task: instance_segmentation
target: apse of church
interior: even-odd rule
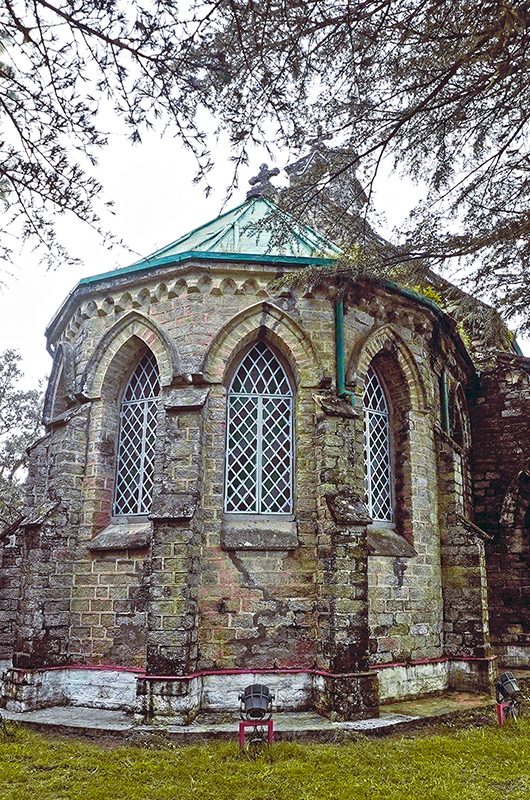
[[[46,435],[32,447],[26,513],[18,529],[1,551],[0,573],[15,566],[20,576],[16,602],[11,597],[1,643],[5,666],[2,703],[15,710],[62,702],[134,710],[139,720],[187,721],[201,709],[230,710],[250,675],[259,674],[274,689],[280,708],[312,708],[341,719],[373,715],[384,700],[457,689],[488,690],[495,671],[488,616],[487,534],[473,518],[473,434],[468,403],[478,400],[477,372],[452,320],[430,300],[391,284],[359,284],[354,302],[338,307],[332,285],[317,290],[278,288],[278,277],[311,266],[326,266],[342,255],[340,248],[317,231],[280,211],[263,190],[272,173],[265,168],[246,202],[132,266],[82,280],[56,314],[46,333],[54,361],[45,407]],[[290,234],[278,240],[266,220],[279,217]],[[338,363],[344,363],[344,391],[338,393]],[[344,338],[336,333],[339,314]]]

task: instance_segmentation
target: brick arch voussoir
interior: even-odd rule
[[[426,411],[429,406],[426,388],[415,359],[407,344],[392,325],[384,325],[372,332],[354,348],[348,364],[347,375],[347,382],[351,385],[364,384],[365,377],[372,361],[381,351],[388,350],[394,355],[398,366],[406,379],[412,409],[418,411]]]
[[[140,340],[152,351],[156,359],[162,386],[170,385],[179,373],[179,359],[174,343],[164,331],[151,319],[133,310],[114,325],[102,338],[96,347],[88,363],[82,378],[81,393],[89,399],[94,399],[100,396],[107,372],[115,358],[122,349],[132,339]]]
[[[300,325],[284,310],[268,302],[259,302],[238,313],[220,330],[210,345],[203,363],[203,372],[208,379],[216,383],[223,382],[227,373],[227,368],[252,341],[263,338],[275,347],[288,363],[297,385],[307,387],[317,387],[320,383],[323,373],[316,353],[310,338]]]

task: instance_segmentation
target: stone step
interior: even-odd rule
[[[275,739],[279,741],[337,741],[355,738],[361,734],[377,736],[400,732],[455,717],[463,721],[465,712],[482,710],[494,719],[493,705],[491,699],[485,696],[466,693],[451,693],[446,696],[393,704],[381,707],[381,716],[369,719],[335,722],[311,712],[274,713]],[[192,724],[167,726],[135,725],[132,715],[119,711],[112,711],[76,706],[55,706],[35,711],[20,713],[2,711],[5,721],[25,725],[38,730],[87,737],[97,740],[109,738],[117,738],[134,743],[160,738],[182,744],[189,744],[206,740],[227,740],[236,739],[238,734],[238,719],[235,715],[230,720],[223,716],[210,715],[197,718]]]

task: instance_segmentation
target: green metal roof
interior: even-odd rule
[[[127,267],[81,279],[79,285],[84,285],[191,259],[229,261],[266,262],[306,265],[325,263],[338,257],[342,252],[339,247],[310,227],[299,222],[293,217],[280,209],[271,201],[262,197],[253,197],[231,210],[186,234],[175,241]]]

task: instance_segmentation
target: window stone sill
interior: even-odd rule
[[[297,527],[295,520],[266,516],[249,516],[231,518],[227,517],[221,521],[221,545],[224,550],[268,551],[273,550],[287,551],[296,549],[299,545]]]
[[[145,520],[133,522],[126,518],[112,521],[109,525],[98,533],[88,544],[88,550],[92,552],[96,551],[141,549],[150,545],[152,537],[153,527],[152,522]]]
[[[385,556],[405,558],[409,558],[417,556],[417,552],[411,544],[406,539],[391,528],[373,525],[367,526],[367,534],[368,554],[374,556]]]

